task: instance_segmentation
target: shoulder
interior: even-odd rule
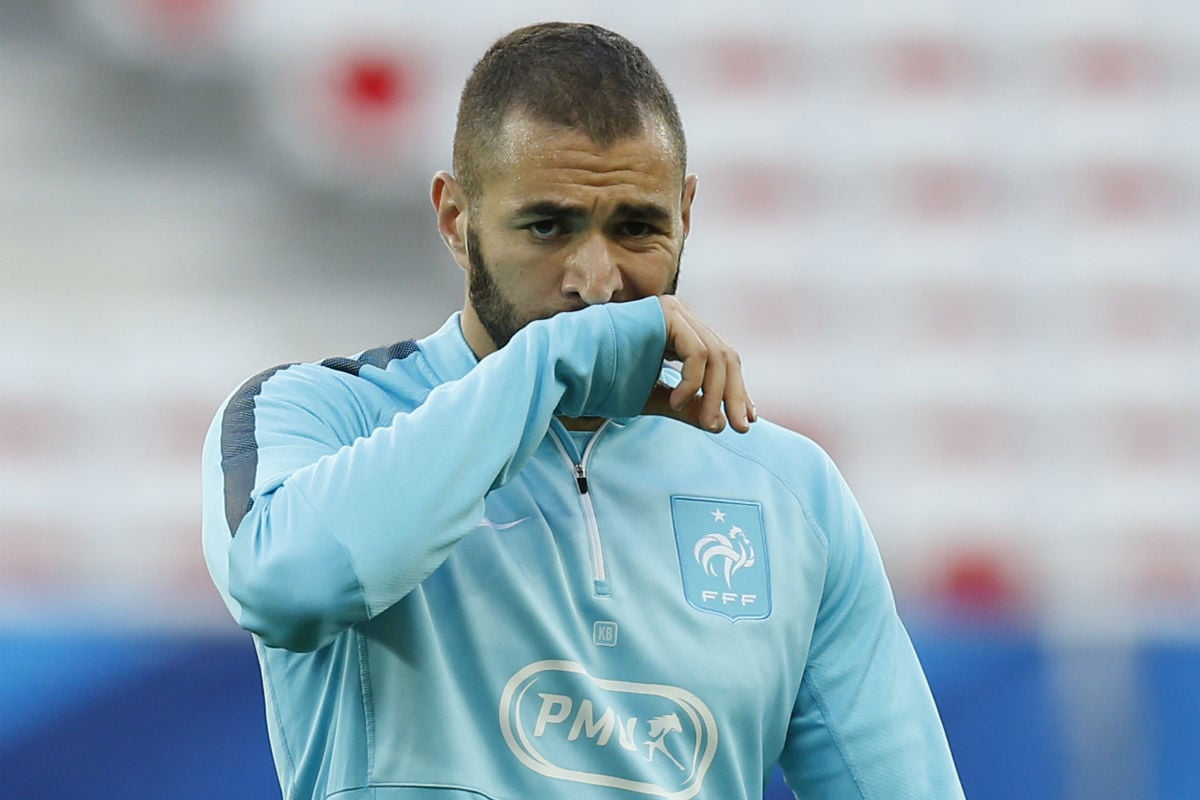
[[[772,473],[795,490],[817,483],[822,485],[828,478],[829,472],[836,469],[829,454],[816,442],[807,436],[765,419],[761,419],[752,425],[748,433],[740,434],[728,429],[712,440],[730,453],[754,462]]]
[[[267,419],[285,420],[301,414],[312,422],[323,421],[339,428],[349,425],[352,430],[370,429],[400,410],[412,410],[432,388],[426,372],[419,367],[420,349],[414,341],[408,340],[363,351],[357,355],[331,357],[317,361],[284,363],[267,368],[245,380],[230,394],[217,413],[224,429],[260,428]]]
[[[325,391],[340,394],[369,391],[371,386],[387,382],[388,373],[418,372],[419,348],[414,340],[405,341],[364,351],[352,356],[335,356],[316,361],[284,363],[267,368],[245,380],[231,395],[231,401],[248,401],[260,395],[292,391],[308,394]]]
[[[808,436],[761,417],[744,433],[738,433],[727,426],[724,431],[716,435],[687,426],[677,427],[673,424],[664,428],[682,436],[693,437],[698,441],[717,445],[732,454],[756,463],[790,485],[822,473],[832,466],[831,458],[820,445]],[[665,365],[658,380],[669,386],[677,386],[682,377],[674,367]]]

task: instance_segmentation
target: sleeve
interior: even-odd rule
[[[317,369],[284,369],[268,377],[252,403],[252,468],[242,471],[242,503],[229,501],[230,484],[240,480],[222,455],[222,411],[210,430],[204,453],[204,547],[211,575],[236,621],[268,645],[301,651],[319,648],[344,629],[381,613],[409,593],[443,562],[454,545],[478,526],[486,493],[510,480],[537,448],[554,416],[633,416],[640,412],[660,370],[666,334],[661,306],[655,297],[639,301],[599,306],[531,323],[462,378],[436,387],[418,407],[365,436],[347,442],[357,408],[350,388]]]
[[[786,779],[798,797],[820,797],[829,800],[961,800],[963,793],[935,704],[907,632],[900,621],[877,547],[860,509],[834,465],[825,457],[823,484],[812,499],[813,520],[828,542],[827,571],[805,671],[794,707],[781,763]]]

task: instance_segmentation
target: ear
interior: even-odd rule
[[[434,176],[431,188],[431,200],[436,214],[439,234],[460,266],[465,270],[469,268],[469,264],[466,239],[468,220],[468,206],[463,188],[454,177],[446,172],[440,171]]]
[[[691,221],[691,209],[694,200],[698,182],[698,177],[694,173],[686,177],[684,183],[681,200],[681,209],[683,229],[683,234],[685,239],[690,231]]]

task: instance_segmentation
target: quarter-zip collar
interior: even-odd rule
[[[612,589],[608,574],[605,552],[588,477],[588,461],[598,440],[612,424],[611,420],[604,422],[592,435],[581,453],[573,438],[559,419],[551,423],[551,440],[555,443],[567,466],[572,469],[591,552],[593,592],[596,597],[611,597]]]

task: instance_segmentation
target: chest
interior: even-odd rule
[[[510,483],[487,494],[480,526],[456,545],[444,564],[409,597],[377,622],[379,639],[389,646],[372,650],[372,674],[401,676],[401,680],[376,682],[373,692],[377,709],[404,709],[409,719],[474,719],[469,728],[485,747],[497,746],[500,765],[523,764],[516,774],[627,788],[656,787],[654,794],[683,793],[723,758],[735,764],[769,763],[781,748],[803,671],[823,584],[824,556],[795,497],[771,473],[702,439],[603,435],[582,448],[548,437]]]
[[[782,664],[790,654],[805,650],[822,591],[823,553],[796,498],[769,472],[717,448],[682,446],[675,455],[629,437],[609,436],[575,448],[549,437],[514,481],[488,495],[480,530],[455,550],[455,567],[489,580],[492,601],[500,603],[526,637],[546,628],[556,632],[558,647],[603,660],[619,655],[642,663],[650,673],[674,668],[686,658],[699,675],[727,673],[747,652],[761,654],[765,663]]]

